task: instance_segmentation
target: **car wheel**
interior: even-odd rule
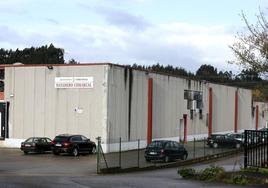
[[[55,155],[59,155],[59,152],[53,151],[54,156]]]
[[[238,144],[237,142],[236,147],[238,150],[241,146],[241,144],[239,143]]]
[[[150,159],[146,158],[145,157],[146,162],[150,162]]]
[[[217,143],[213,143],[213,148],[218,148],[218,144]]]
[[[28,151],[24,151],[24,154],[28,154]]]
[[[73,156],[76,156],[74,157],[78,156],[79,153],[77,148],[74,148],[72,152]]]
[[[170,162],[170,160],[169,156],[166,155],[164,159],[165,164],[166,163]]]
[[[96,147],[93,147],[91,151],[89,152],[92,154],[96,154]]]

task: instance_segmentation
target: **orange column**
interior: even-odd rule
[[[152,106],[153,90],[153,80],[154,79],[150,78],[148,80],[148,120],[147,135],[147,144],[150,144],[152,140]]]
[[[208,120],[208,137],[210,137],[212,133],[212,119],[213,111],[212,104],[213,100],[212,95],[212,88],[209,88],[209,112],[208,117],[209,115]]]
[[[0,100],[4,100],[4,92],[0,92]]]
[[[234,121],[234,132],[237,133],[238,125],[238,90],[236,90],[235,95],[235,112],[234,116],[235,114]]]
[[[259,107],[260,106],[256,105],[256,130],[258,130],[259,118],[258,113],[259,115]]]

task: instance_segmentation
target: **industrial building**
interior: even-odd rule
[[[252,112],[252,125],[255,125],[254,129],[256,130],[264,128],[268,128],[268,103],[262,102],[255,102],[253,103]]]
[[[67,133],[74,134],[82,134],[94,140],[100,135],[104,152],[117,151],[120,137],[124,142],[122,146],[124,150],[136,148],[136,140],[141,139],[141,147],[145,147],[152,139],[169,139],[186,142],[194,138],[199,139],[206,137],[212,133],[238,132],[247,129],[256,129],[256,119],[252,114],[257,112],[253,103],[251,90],[209,83],[205,81],[195,80],[167,75],[159,73],[136,70],[123,66],[106,63],[101,64],[51,65],[10,65],[0,67],[5,73],[4,81],[5,85],[4,93],[0,96],[2,100],[0,104],[1,120],[1,134],[0,147],[19,147],[21,141],[32,136],[46,136],[52,138],[59,134]],[[261,123],[266,116],[261,116],[257,123]],[[258,113],[263,113],[259,106]]]

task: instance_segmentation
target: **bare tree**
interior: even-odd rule
[[[243,33],[239,33],[236,35],[237,41],[230,47],[233,51],[235,55],[236,59],[229,63],[234,63],[239,65],[246,69],[250,69],[264,74],[268,74],[268,24],[267,20],[263,11],[259,10],[259,14],[256,16],[258,21],[254,24],[250,24],[244,13],[242,11],[242,18],[245,23],[247,28],[247,32]]]

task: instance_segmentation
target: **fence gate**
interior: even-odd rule
[[[244,156],[244,166],[245,168],[250,167],[258,167],[267,168],[268,166],[268,129],[264,130],[258,130],[260,131],[254,130],[245,130],[245,137]]]

